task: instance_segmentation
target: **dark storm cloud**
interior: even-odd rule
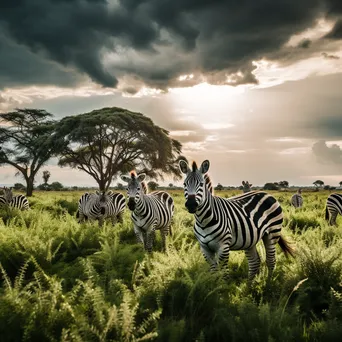
[[[0,33],[0,90],[5,87],[18,86],[30,84],[43,85],[53,85],[57,84],[61,86],[73,86],[80,82],[84,78],[74,71],[65,69],[55,62],[47,60],[40,56],[36,55],[28,50],[23,46],[12,42]]]
[[[333,144],[331,147],[327,146],[326,142],[324,141],[318,141],[312,146],[312,150],[314,154],[319,162],[324,163],[342,164],[342,151],[339,145]]]
[[[260,1],[251,0],[235,1],[211,0],[175,0],[171,1],[149,0],[142,1],[134,0],[56,0],[1,0],[0,27],[13,40],[24,45],[40,59],[44,57],[61,65],[74,68],[81,74],[87,75],[94,81],[105,86],[114,87],[118,85],[118,78],[128,74],[151,86],[162,88],[179,84],[176,80],[179,75],[186,73],[203,74],[208,77],[209,83],[220,84],[257,83],[253,70],[252,61],[272,54],[280,49],[292,35],[313,26],[317,18],[326,14],[336,19],[342,12],[339,0],[303,0],[299,2],[294,0]],[[41,83],[38,75],[36,82],[33,78],[34,67],[29,76],[27,72],[22,75],[21,83]],[[103,58],[110,52],[115,55],[114,60]],[[56,85],[64,82],[56,75]],[[181,85],[192,85],[198,78]],[[233,74],[230,80],[226,80],[226,74]],[[303,42],[302,47],[309,47],[309,42]],[[339,30],[334,30],[338,33],[331,33],[337,39]],[[39,77],[46,77],[41,72]]]

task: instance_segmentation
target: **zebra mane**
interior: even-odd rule
[[[204,178],[206,186],[209,192],[213,195],[214,195],[214,191],[213,189],[212,182],[209,175],[208,174],[207,172],[205,175],[204,173]]]
[[[141,185],[144,193],[147,194],[148,192],[148,187],[145,181],[141,182]]]
[[[192,171],[195,172],[198,168],[197,163],[194,161],[193,160],[192,167]]]

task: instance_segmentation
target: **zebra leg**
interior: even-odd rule
[[[336,210],[332,210],[334,211],[330,212],[330,218],[329,223],[330,225],[334,225],[337,226],[337,222],[336,221],[338,212]]]
[[[218,251],[218,256],[220,267],[223,270],[224,274],[224,278],[227,279],[228,277],[228,264],[229,260],[230,246],[226,244],[225,244],[221,246]]]
[[[166,250],[166,237],[167,237],[170,230],[170,226],[165,226],[167,227],[163,227],[165,228],[161,230],[162,244],[162,249],[164,253]]]
[[[266,262],[268,269],[268,279],[271,279],[272,274],[275,267],[276,261],[276,249],[275,245],[277,244],[279,238],[271,239],[271,235],[268,234],[263,236],[263,242],[265,247],[266,255]]]
[[[245,251],[246,256],[248,261],[249,273],[249,282],[252,281],[255,276],[259,271],[260,267],[260,258],[256,248],[256,245],[255,245],[250,248],[246,250]]]
[[[215,258],[215,253],[208,249],[209,248],[205,245],[200,245],[200,248],[203,255],[206,261],[210,266],[210,271],[212,272],[217,270],[217,262]]]
[[[152,228],[152,229],[146,232],[146,234],[145,249],[146,249],[148,253],[152,253],[153,241],[154,243],[155,235],[155,228]]]
[[[134,230],[137,240],[138,243],[140,243],[144,244],[145,247],[144,237],[144,234],[140,228],[136,226],[134,226]]]

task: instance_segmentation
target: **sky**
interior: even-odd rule
[[[184,156],[199,163],[208,158],[211,164],[209,172],[215,184],[240,185],[243,179],[257,186],[286,179],[291,185],[311,185],[317,178],[334,187],[342,180],[342,4],[339,0],[240,0],[171,0],[2,0],[0,6],[0,112],[6,112],[18,108],[39,108],[47,110],[58,118],[110,106],[122,107],[148,115],[158,125],[168,130],[172,137],[182,142]],[[42,169],[51,171],[51,181],[58,181],[65,185],[97,185],[86,173],[57,166],[57,160],[53,159]],[[0,167],[0,185],[24,181],[16,176],[13,167]],[[165,179],[166,183],[183,184],[176,181]],[[41,172],[35,184],[41,183]]]

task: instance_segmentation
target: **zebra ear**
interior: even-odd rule
[[[190,172],[190,169],[187,162],[184,160],[180,160],[179,162],[179,166],[181,171],[183,174],[188,174],[186,173]]]
[[[146,176],[146,174],[145,173],[141,173],[143,174],[139,174],[137,177],[137,179],[139,182],[143,182]]]
[[[123,180],[123,181],[128,183],[129,182],[131,178],[128,176],[124,175],[120,175],[121,180]]]
[[[201,173],[204,174],[208,172],[210,165],[210,164],[209,160],[206,160],[202,162],[200,169]]]

